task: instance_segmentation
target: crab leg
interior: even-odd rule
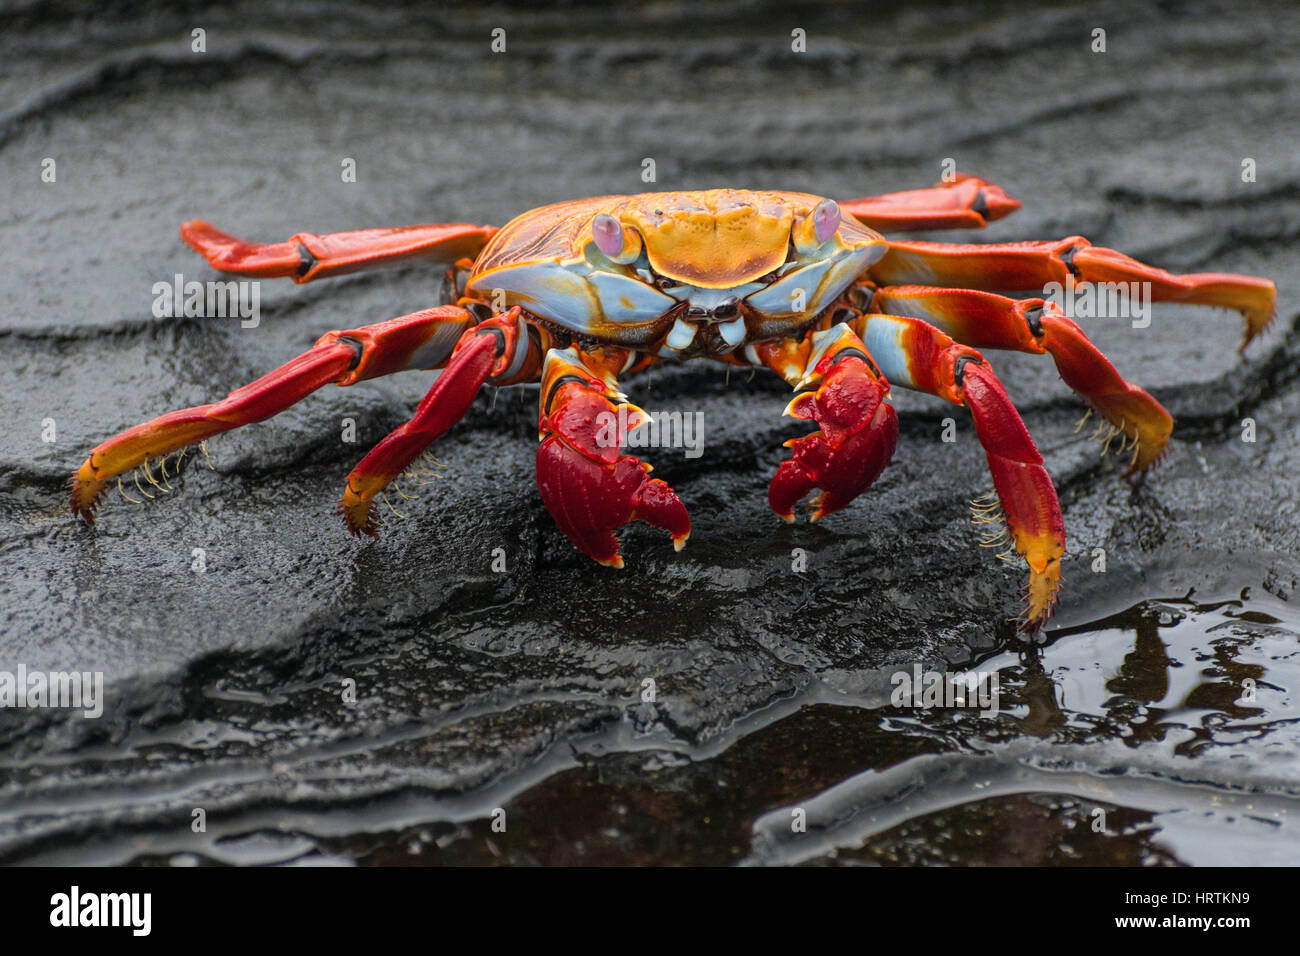
[[[1095,246],[1080,236],[1057,240],[991,244],[955,244],[924,242],[891,242],[889,252],[869,270],[872,280],[881,285],[928,284],[991,291],[1042,290],[1053,282],[1063,289],[1075,283],[1139,283],[1150,300],[1225,307],[1240,312],[1247,322],[1242,348],[1268,327],[1275,314],[1275,287],[1272,281],[1258,277],[1220,273],[1174,274],[1144,264],[1111,249]]]
[[[1170,413],[1146,391],[1122,378],[1105,356],[1090,342],[1081,329],[1061,312],[1058,306],[1041,298],[1015,299],[987,292],[922,286],[887,286],[876,291],[872,304],[872,311],[924,319],[961,343],[978,348],[992,348],[1051,355],[1063,380],[1116,428],[1136,444],[1127,474],[1143,471],[1163,458],[1174,422]]]
[[[536,473],[541,498],[559,527],[577,548],[604,566],[624,567],[615,530],[637,519],[669,532],[677,551],[683,547],[690,534],[689,515],[676,493],[662,480],[648,478],[652,466],[620,451],[626,433],[644,425],[646,413],[625,401],[626,396],[618,391],[615,374],[629,364],[629,352],[615,348],[584,352],[574,347],[547,352],[541,380],[541,403]]]
[[[815,420],[821,430],[785,443],[793,455],[781,464],[769,486],[769,506],[785,521],[794,522],[794,505],[813,489],[822,489],[814,501],[811,522],[845,507],[875,481],[894,453],[899,429],[894,408],[884,401],[890,386],[874,366],[862,341],[847,325],[840,324],[796,342],[784,341],[756,343],[751,350],[757,361],[780,374],[798,391],[783,413],[797,418]]]
[[[240,426],[262,421],[293,405],[321,386],[333,383],[341,386],[408,368],[439,368],[472,318],[468,310],[445,305],[350,331],[331,331],[322,336],[311,350],[215,403],[174,411],[129,429],[97,446],[73,476],[70,493],[73,513],[91,524],[108,481],[156,458]]]
[[[527,334],[519,307],[491,318],[464,332],[451,354],[450,359],[410,420],[380,440],[349,474],[339,508],[350,534],[378,537],[378,518],[372,507],[374,497],[405,470],[437,438],[463,417],[482,385],[491,378],[503,385],[536,378],[538,353]]]
[[[203,220],[191,220],[180,226],[182,239],[219,271],[260,278],[289,277],[299,284],[322,278],[395,265],[412,258],[426,258],[449,265],[463,257],[476,255],[496,231],[494,227],[462,223],[421,225],[348,231],[321,235],[300,232],[284,242],[269,244],[248,242],[222,232]]]
[[[1060,560],[1064,552],[1064,524],[1055,489],[1032,439],[998,379],[980,354],[919,319],[869,313],[851,323],[890,382],[935,395],[970,409],[978,438],[984,448],[997,493],[1015,551],[1026,559],[1031,571],[1027,605],[1022,618],[1022,630],[1034,631],[1050,616],[1059,586]]]
[[[839,202],[840,208],[870,228],[886,232],[893,230],[984,228],[988,222],[1002,218],[1019,209],[1021,204],[998,186],[969,175],[958,175],[954,181],[941,183],[929,188],[898,192]]]

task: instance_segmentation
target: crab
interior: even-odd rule
[[[795,505],[811,493],[811,521],[844,509],[877,479],[894,454],[899,421],[887,398],[892,385],[915,389],[969,410],[995,486],[976,517],[1006,539],[1008,559],[1024,558],[1030,572],[1019,628],[1035,632],[1054,610],[1060,584],[1065,528],[1054,485],[1022,420],[980,348],[1049,355],[1062,378],[1131,450],[1127,475],[1139,475],[1163,458],[1173,418],[1148,392],[1124,379],[1063,310],[1044,297],[1023,297],[1051,283],[1145,282],[1151,299],[1227,307],[1246,319],[1244,347],[1275,317],[1275,286],[1266,279],[1228,274],[1173,275],[1076,236],[1051,241],[963,244],[885,239],[885,231],[982,227],[1021,206],[1000,187],[964,174],[927,188],[841,201],[805,193],[724,189],[586,198],[533,209],[498,228],[456,222],[296,236],[272,245],[243,241],[198,220],[183,223],[180,236],[216,269],[249,278],[290,277],[296,284],[423,259],[445,269],[444,304],[376,324],[325,333],[310,350],[216,403],[175,411],[129,429],[94,448],[69,482],[72,512],[90,524],[112,478],[161,460],[219,433],[269,418],[327,384],[344,386],[405,370],[441,370],[412,417],[369,451],[349,476],[338,508],[351,534],[378,536],[377,496],[465,414],[480,387],[541,383],[536,477],[543,503],[576,548],[604,566],[623,567],[616,530],[637,519],[667,532],[679,551],[691,533],[687,509],[675,491],[604,428],[617,415],[633,431],[648,418],[619,388],[618,379],[657,363],[699,359],[776,372],[795,390],[785,414],[814,422],[818,430],[785,443],[790,450],[769,484],[768,504],[786,522],[795,521]]]

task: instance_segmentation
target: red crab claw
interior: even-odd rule
[[[815,420],[821,429],[805,437],[785,441],[794,456],[781,464],[769,486],[768,501],[774,512],[787,522],[794,522],[794,505],[816,487],[823,491],[813,502],[812,522],[846,506],[875,481],[894,453],[898,432],[897,415],[885,399],[889,386],[867,363],[864,345],[845,325],[816,335],[835,336],[815,344],[810,370],[799,383],[800,390],[784,411],[795,418]]]
[[[690,533],[689,515],[677,495],[664,481],[647,477],[652,466],[620,451],[622,436],[644,422],[645,412],[621,400],[625,398],[612,387],[612,367],[622,365],[627,353],[614,349],[607,368],[601,368],[602,355],[582,354],[572,348],[549,353],[542,377],[543,406],[539,426],[540,443],[536,460],[537,481],[542,500],[558,526],[578,549],[601,564],[617,568],[624,567],[615,530],[636,519],[669,532],[677,551],[685,545]],[[606,377],[593,374],[588,362]]]

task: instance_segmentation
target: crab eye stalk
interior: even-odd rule
[[[841,220],[841,210],[835,201],[827,199],[818,205],[813,214],[815,234],[819,241],[824,242],[830,239],[837,231]]]
[[[640,256],[642,245],[639,235],[632,229],[623,227],[613,215],[602,213],[593,218],[591,229],[594,241],[599,250],[612,261],[619,264],[628,264],[635,261]]]
[[[808,252],[832,238],[838,230],[841,219],[841,209],[834,200],[826,199],[819,203],[812,212],[796,225],[793,238],[796,248],[802,252]]]

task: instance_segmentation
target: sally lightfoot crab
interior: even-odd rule
[[[915,389],[969,408],[996,490],[978,519],[1006,529],[1010,547],[1031,569],[1021,628],[1035,630],[1051,614],[1059,586],[1065,532],[1055,489],[1034,443],[980,348],[1050,355],[1064,381],[1132,447],[1130,475],[1151,467],[1165,453],[1173,419],[1149,393],[1125,380],[1061,310],[1043,298],[1008,297],[1056,282],[1145,282],[1152,299],[1228,307],[1246,318],[1245,344],[1267,327],[1274,313],[1275,287],[1265,279],[1227,274],[1173,275],[1076,236],[1059,240],[967,245],[885,239],[883,230],[979,227],[1020,207],[1000,187],[966,176],[933,187],[840,202],[808,194],[723,189],[581,199],[534,209],[498,229],[467,224],[439,224],[297,236],[277,244],[246,243],[197,220],[181,226],[182,238],[219,270],[253,278],[290,276],[297,284],[420,258],[447,267],[448,304],[351,330],[326,332],[312,349],[216,403],[175,411],[125,431],[95,448],[70,481],[72,511],[90,523],[111,479],[224,431],[269,418],[328,383],[343,386],[404,370],[442,370],[411,419],[372,448],[349,475],[339,508],[351,533],[378,534],[374,498],[464,414],[481,386],[541,383],[537,482],[545,506],[574,545],[602,565],[623,566],[615,530],[636,519],[666,530],[679,550],[690,536],[689,514],[677,494],[642,461],[600,435],[601,412],[622,414],[634,429],[645,415],[618,389],[617,378],[660,362],[700,358],[775,371],[796,390],[785,413],[815,422],[818,430],[785,444],[792,450],[769,484],[768,504],[783,520],[794,521],[794,505],[812,492],[812,521],[846,507],[877,478],[894,453],[899,423],[886,397],[891,385]]]

